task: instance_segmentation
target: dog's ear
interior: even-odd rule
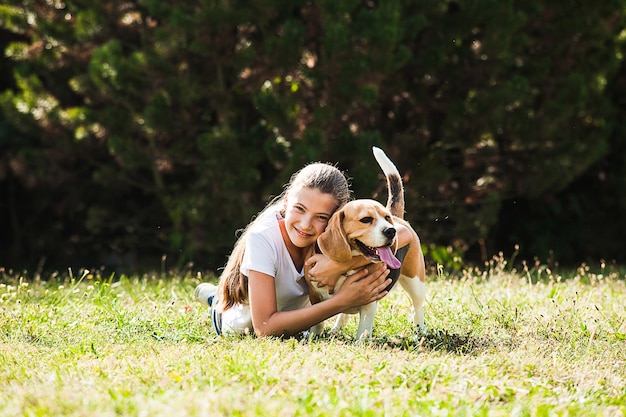
[[[352,251],[342,226],[343,220],[345,217],[343,210],[340,210],[331,217],[325,230],[318,239],[318,244],[323,254],[331,260],[338,262],[348,262],[352,257]]]

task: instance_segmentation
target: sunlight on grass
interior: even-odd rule
[[[217,338],[210,328],[207,309],[191,299],[196,283],[214,278],[189,274],[112,278],[88,272],[57,274],[46,279],[27,279],[25,274],[0,270],[0,378],[5,382],[0,397],[0,415],[162,415],[173,416],[214,415],[245,416],[295,415],[338,416],[369,415],[401,416],[430,415],[623,416],[626,412],[626,288],[623,274],[603,268],[593,274],[587,265],[563,276],[540,265],[514,270],[500,256],[480,269],[469,269],[451,279],[445,273],[430,280],[425,311],[429,330],[426,336],[417,335],[412,326],[409,298],[399,289],[380,302],[371,342],[355,342],[356,316],[342,333],[310,340],[239,338]]]

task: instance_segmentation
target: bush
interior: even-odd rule
[[[556,217],[547,201],[556,195],[563,204],[580,198],[581,178],[604,163],[611,147],[621,143],[615,124],[621,111],[615,98],[623,91],[621,64],[624,1],[572,6],[569,1],[521,4],[511,1],[429,2],[322,2],[264,1],[217,3],[200,0],[176,3],[149,0],[43,3],[8,0],[0,9],[6,56],[14,74],[0,98],[3,114],[18,134],[1,134],[0,189],[12,202],[0,206],[12,225],[2,242],[13,248],[0,262],[37,261],[43,252],[62,263],[78,258],[97,263],[123,259],[125,263],[168,255],[179,263],[194,261],[214,269],[221,266],[235,239],[234,230],[244,226],[303,164],[316,160],[334,161],[352,177],[356,197],[378,196],[385,187],[371,155],[371,145],[382,146],[401,169],[406,182],[407,216],[425,241],[441,247],[470,248],[485,240],[490,248],[509,243],[515,236],[537,242],[538,234],[518,232],[535,228],[541,236],[545,218],[563,231],[576,216]],[[560,241],[570,246],[572,259],[585,251],[574,244],[585,233],[567,228],[571,234],[531,250],[537,253]],[[608,189],[624,181],[621,171],[616,174]],[[624,207],[609,197],[605,207]],[[529,201],[511,210],[514,201]]]

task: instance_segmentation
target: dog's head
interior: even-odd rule
[[[352,257],[355,250],[374,262],[385,262],[390,268],[395,269],[400,268],[400,263],[393,254],[396,249],[396,231],[391,213],[381,204],[374,200],[361,199],[349,202],[342,208],[333,214],[326,229],[319,237],[318,244],[322,253],[330,259],[337,262],[348,262]]]

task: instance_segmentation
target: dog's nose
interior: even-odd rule
[[[392,227],[388,227],[383,230],[383,235],[389,239],[393,239],[396,235],[396,229]]]

